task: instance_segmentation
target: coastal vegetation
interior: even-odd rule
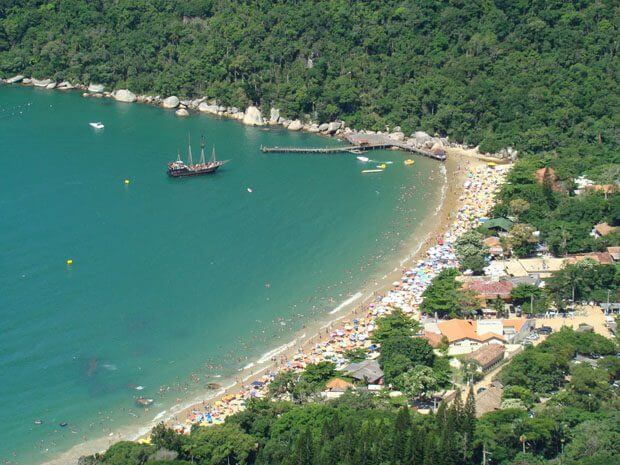
[[[412,410],[401,399],[359,391],[349,391],[336,400],[297,403],[272,399],[251,400],[246,410],[227,418],[225,424],[210,427],[194,426],[189,435],[181,435],[161,424],[153,430],[150,444],[119,442],[103,454],[82,458],[83,465],[182,465],[267,464],[278,463],[294,465],[363,464],[401,465],[410,464],[435,465],[467,465],[481,463],[483,454],[492,453],[493,463],[504,465],[585,464],[595,465],[612,463],[620,455],[620,422],[617,381],[620,371],[616,343],[604,337],[565,328],[536,347],[529,348],[516,356],[497,375],[505,384],[501,409],[477,416],[473,392],[459,393],[451,404],[441,403],[435,414],[422,415]],[[409,385],[425,386],[423,378],[433,371],[425,351],[410,354],[418,360],[417,371],[405,368],[405,395]],[[402,327],[384,333],[385,341],[403,336]],[[398,316],[384,318],[385,327],[400,327]],[[321,382],[328,369],[324,366],[310,370],[322,375],[312,377]],[[577,361],[576,355],[591,357],[588,362]]]
[[[617,78],[614,68],[617,5],[609,1],[549,2],[371,1],[232,2],[224,0],[161,0],[153,1],[7,0],[0,2],[0,73],[7,75],[18,73],[84,83],[95,82],[136,92],[213,98],[224,105],[244,107],[252,103],[280,108],[287,117],[307,116],[324,122],[340,117],[353,127],[383,130],[386,125],[437,133],[493,151],[510,145],[525,153],[543,153],[563,159],[580,159],[579,165],[598,172],[602,163],[613,163],[618,143],[613,115],[617,115]]]

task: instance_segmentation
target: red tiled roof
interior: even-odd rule
[[[469,284],[468,288],[484,298],[495,298],[498,296],[502,298],[508,298],[513,287],[513,283],[509,281],[477,281]]]
[[[425,331],[423,337],[428,340],[429,344],[434,348],[438,348],[440,346],[442,338],[442,334],[440,334],[433,332]]]
[[[504,337],[491,332],[480,335],[477,331],[477,321],[456,319],[440,322],[437,324],[443,336],[446,336],[449,342],[450,343],[461,340],[468,339],[480,342],[485,342],[494,339],[504,341]]]
[[[505,350],[503,345],[499,344],[489,344],[479,348],[471,353],[464,356],[465,359],[473,360],[479,364],[482,368],[486,368],[490,366],[503,359]]]
[[[591,259],[601,264],[613,264],[613,259],[611,255],[607,252],[592,252],[588,253],[568,256],[566,259],[567,262],[573,264],[582,261],[586,259]]]

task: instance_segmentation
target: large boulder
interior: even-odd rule
[[[288,125],[287,129],[291,130],[292,131],[297,131],[301,130],[303,126],[300,120],[297,119],[297,120],[290,121],[292,122]]]
[[[162,103],[163,108],[173,109],[178,107],[180,103],[180,101],[178,97],[174,96],[170,96],[170,97],[165,98]]]
[[[428,142],[432,139],[430,135],[422,131],[417,131],[412,134],[417,146],[422,146]]]
[[[393,132],[389,135],[390,139],[401,142],[404,141],[405,137],[404,133],[400,131],[396,131],[394,132]]]
[[[57,83],[55,82],[51,82],[45,86],[46,89],[51,90],[56,88],[57,87]]]
[[[436,155],[441,155],[439,156],[445,155],[445,150],[443,145],[439,142],[435,142],[431,148],[431,152]]]
[[[184,117],[189,116],[189,113],[187,109],[183,108],[180,108],[176,110],[175,113],[177,116]]]
[[[244,124],[254,126],[260,126],[265,125],[260,111],[257,107],[253,106],[249,106],[246,110],[242,121]]]
[[[120,102],[132,103],[136,101],[137,99],[136,95],[130,91],[126,89],[119,89],[121,90],[117,90],[114,94],[114,99]]]
[[[101,84],[95,84],[91,83],[88,87],[87,91],[95,93],[100,93],[104,91],[105,86]]]
[[[16,75],[16,76],[6,79],[6,82],[7,84],[11,84],[18,83],[24,79],[24,76],[22,75]]]
[[[319,131],[324,132],[325,132],[329,129],[329,125],[328,123],[324,123],[319,125]]]
[[[51,79],[37,80],[39,79],[32,78],[32,84],[36,87],[46,87],[53,82]]]
[[[213,114],[217,114],[218,112],[218,106],[214,104],[210,104],[206,102],[203,102],[199,104],[198,109],[201,113],[202,112]]]
[[[74,87],[71,83],[67,81],[62,81],[64,82],[59,83],[57,87],[57,89],[62,90],[69,90],[74,88]]]
[[[329,133],[327,134],[332,134],[336,132],[337,130],[341,128],[342,124],[341,122],[335,121],[337,122],[333,122],[329,123],[328,128],[325,132]]]
[[[269,123],[272,124],[278,124],[280,121],[280,110],[275,108],[271,108],[270,111],[270,116]]]

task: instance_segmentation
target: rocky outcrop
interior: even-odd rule
[[[24,78],[24,76],[22,75],[17,75],[7,79],[6,80],[5,82],[8,84],[13,84],[21,82]]]
[[[48,85],[53,83],[54,82],[50,79],[39,80],[34,78],[33,77],[31,81],[33,86],[38,87],[47,87]]]
[[[256,106],[249,106],[246,110],[244,116],[242,120],[244,124],[254,126],[261,126],[265,124],[260,111]]]
[[[57,87],[57,83],[55,82],[51,82],[45,86],[46,89],[51,90],[55,89]]]
[[[296,119],[298,120],[295,120],[291,121],[287,128],[288,129],[292,131],[297,131],[301,130],[303,126],[300,120]]]
[[[328,127],[324,132],[328,134],[333,134],[342,127],[342,123],[337,121],[335,122],[333,122],[329,123]]]
[[[183,108],[180,108],[176,110],[175,113],[177,116],[184,117],[189,116],[189,113],[187,109]]]
[[[212,114],[217,114],[218,112],[218,106],[214,104],[210,104],[206,102],[199,103],[198,110],[201,112]]]
[[[445,155],[445,150],[443,146],[440,142],[435,142],[431,148],[431,152],[436,155]]]
[[[403,132],[399,131],[395,131],[390,134],[389,137],[394,140],[397,141],[401,142],[405,140],[405,135]]]
[[[412,138],[414,139],[416,146],[420,147],[423,146],[432,139],[430,135],[422,131],[417,131],[412,134]]]
[[[270,111],[270,116],[269,123],[273,125],[278,124],[280,121],[280,110],[275,108],[271,108]]]
[[[327,123],[322,123],[324,124],[320,124],[318,128],[320,132],[326,132],[328,130],[329,126],[329,124]]]
[[[74,86],[70,83],[68,81],[64,81],[60,83],[59,83],[57,87],[57,89],[62,90],[69,90],[74,88]]]
[[[96,93],[100,93],[104,91],[105,86],[101,84],[95,84],[91,83],[87,88],[88,92]]]
[[[178,107],[180,103],[180,101],[178,97],[174,96],[170,96],[170,97],[165,98],[162,103],[163,108],[173,109]]]
[[[113,96],[115,100],[121,102],[132,103],[136,101],[137,99],[136,95],[132,92],[126,89],[120,89],[113,93]]]

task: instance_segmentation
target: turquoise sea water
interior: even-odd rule
[[[392,152],[373,153],[371,158],[395,161],[384,173],[363,175],[355,155],[317,156],[261,154],[260,145],[327,146],[340,142],[318,136],[249,127],[230,121],[195,115],[185,120],[158,108],[82,98],[80,94],[0,86],[0,459],[22,464],[42,462],[86,439],[104,436],[123,426],[144,424],[179,399],[187,400],[203,389],[207,382],[229,377],[265,352],[286,342],[307,322],[317,320],[364,286],[366,280],[392,269],[421,220],[436,208],[442,183],[438,163],[418,157],[413,167],[403,166],[404,153]],[[185,144],[190,130],[196,142],[202,132],[221,158],[231,160],[217,175],[181,180],[166,177],[165,166]],[[157,399],[148,413],[134,406],[139,394]],[[105,129],[97,132],[88,126],[89,121],[104,121]]]

